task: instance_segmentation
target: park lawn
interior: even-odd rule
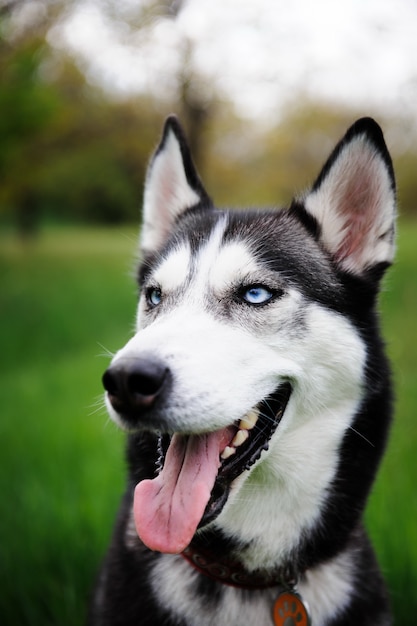
[[[109,537],[124,481],[123,435],[110,423],[102,406],[101,376],[112,352],[123,345],[133,327],[136,298],[133,261],[137,235],[128,227],[116,229],[47,228],[34,243],[22,245],[9,234],[0,235],[0,320],[1,374],[0,397],[3,413],[0,423],[1,458],[0,469],[1,510],[0,523],[0,623],[10,626],[75,626],[84,622],[86,602]],[[396,414],[390,444],[367,511],[367,522],[392,593],[397,624],[414,626],[417,610],[417,502],[416,480],[417,424],[414,416],[417,411],[417,327],[416,320],[417,300],[417,223],[410,222],[400,225],[398,262],[385,283],[382,306],[384,330],[393,364],[397,395]]]

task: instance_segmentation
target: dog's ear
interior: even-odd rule
[[[176,117],[172,115],[165,122],[162,138],[149,164],[145,184],[141,238],[141,246],[144,253],[155,252],[164,244],[177,218],[186,210],[201,204],[211,206],[211,202],[201,182],[192,160],[191,154],[183,131]]]
[[[304,200],[305,217],[316,224],[319,239],[341,269],[359,275],[371,270],[383,269],[392,262],[395,250],[395,229],[396,201],[395,182],[392,162],[379,125],[371,118],[364,118],[359,120],[350,128],[329,157],[311,191]]]

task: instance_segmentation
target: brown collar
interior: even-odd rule
[[[242,564],[229,558],[221,559],[200,546],[197,548],[190,544],[180,555],[201,573],[214,580],[230,586],[245,589],[255,590],[277,587],[292,589],[296,583],[296,577],[288,570],[285,571],[281,570],[271,574],[264,573],[259,570],[249,573],[244,569]]]

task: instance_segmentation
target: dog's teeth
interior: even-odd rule
[[[220,455],[221,459],[225,460],[232,456],[232,455],[236,453],[236,448],[230,446],[226,446],[226,447]]]
[[[258,419],[259,415],[259,411],[255,410],[250,410],[240,422],[239,425],[239,429],[244,430],[249,430],[253,429]]]
[[[236,448],[243,444],[248,438],[250,433],[246,430],[239,430],[235,436],[232,441],[232,446],[236,447]]]

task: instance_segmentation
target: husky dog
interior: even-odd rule
[[[388,626],[391,622],[385,585],[362,523],[364,507],[385,446],[391,413],[390,373],[380,336],[376,306],[380,281],[394,254],[396,192],[392,163],[379,126],[369,117],[357,121],[337,144],[310,191],[283,210],[222,210],[215,208],[196,171],[183,132],[175,116],[167,119],[161,141],[150,163],[146,179],[141,237],[140,295],[136,334],[114,357],[103,378],[109,415],[128,432],[129,478],[112,542],[100,575],[91,610],[91,623],[97,626],[273,626]]]

